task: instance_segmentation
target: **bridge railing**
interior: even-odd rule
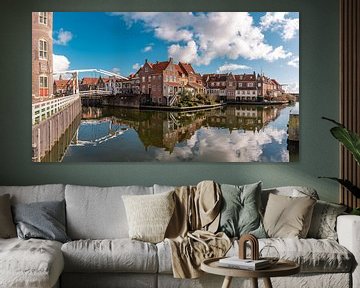
[[[32,104],[32,125],[36,124],[44,120],[52,115],[68,106],[74,102],[78,99],[79,99],[79,94],[73,94],[75,95],[66,96],[57,98]]]
[[[82,97],[93,96],[109,95],[113,92],[109,91],[103,90],[85,90],[83,91],[79,91],[80,96]]]

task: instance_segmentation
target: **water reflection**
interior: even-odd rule
[[[293,157],[289,155],[287,140],[287,125],[291,106],[276,106],[234,105],[206,111],[190,112],[176,112],[148,111],[114,107],[83,107],[83,116],[77,135],[68,149],[63,161],[193,161],[216,162],[287,162],[292,161]],[[290,149],[295,156],[299,149]]]

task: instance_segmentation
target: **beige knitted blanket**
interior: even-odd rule
[[[205,259],[224,256],[231,246],[231,240],[222,232],[216,233],[219,223],[221,204],[221,191],[219,185],[212,181],[202,181],[196,187],[184,186],[175,189],[175,211],[166,231],[165,236],[170,245],[172,253],[172,264],[173,274],[175,278],[197,278],[201,276],[202,272],[200,269],[201,262]]]

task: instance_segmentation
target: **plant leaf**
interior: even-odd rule
[[[358,164],[360,165],[360,136],[346,128],[344,125],[332,119],[326,117],[322,117],[322,119],[329,121],[338,126],[334,127],[330,130],[333,136],[339,141],[351,152],[355,159]]]
[[[320,178],[324,178],[333,180],[338,182],[339,183],[352,193],[356,198],[360,198],[360,188],[354,185],[351,181],[344,179],[342,179],[334,177],[317,177]]]
[[[343,144],[353,155],[358,164],[360,165],[360,136],[344,127],[336,126],[338,127],[334,127],[330,130],[333,136]]]

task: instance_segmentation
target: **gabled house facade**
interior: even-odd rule
[[[251,74],[241,74],[233,75],[232,73],[224,74],[204,74],[202,79],[206,88],[207,94],[215,96],[224,101],[237,102],[243,101],[252,102],[262,100],[267,97],[275,98],[282,95],[284,91],[281,85],[275,79],[271,79],[265,76],[256,75],[255,72]]]
[[[179,64],[175,64],[172,58],[166,61],[152,63],[145,60],[144,65],[140,68],[138,72],[140,83],[140,93],[148,96],[152,103],[159,105],[170,105],[171,101],[181,92],[187,90],[193,93],[204,93],[205,89],[203,85],[201,76],[195,72],[191,64],[179,62]]]
[[[99,78],[93,77],[86,77],[82,78],[81,83],[80,81],[79,87],[80,91],[99,90],[105,90],[105,83],[102,77],[100,76]]]

